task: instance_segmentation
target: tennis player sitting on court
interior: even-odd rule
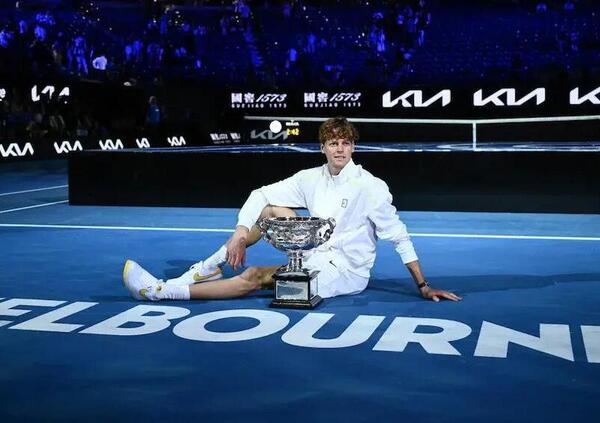
[[[235,269],[244,265],[247,249],[262,237],[256,222],[263,217],[287,217],[297,215],[291,208],[307,208],[311,216],[336,219],[336,226],[330,239],[303,261],[306,268],[320,271],[318,278],[318,293],[322,298],[361,293],[367,286],[371,269],[375,261],[376,241],[380,238],[391,241],[416,283],[422,297],[438,301],[442,298],[457,301],[461,298],[452,293],[430,287],[423,276],[417,257],[405,225],[400,221],[392,204],[392,197],[386,184],[352,161],[352,155],[358,136],[356,128],[342,116],[324,121],[319,130],[320,147],[327,160],[327,165],[301,171],[286,179],[253,191],[239,212],[237,226],[233,235],[219,250],[205,260],[195,264],[180,277],[166,281],[158,280],[133,261],[127,260],[123,272],[124,284],[135,299],[156,301],[164,299],[188,300],[193,299],[219,299],[239,297],[260,289],[272,288],[274,283],[272,276],[280,266],[250,267],[237,276],[222,280],[221,267],[228,263]]]

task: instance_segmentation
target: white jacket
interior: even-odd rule
[[[337,176],[331,175],[326,164],[322,166],[301,171],[286,179],[253,191],[238,214],[238,224],[250,229],[256,222],[266,204],[294,208],[307,208],[311,216],[336,219],[336,226],[329,241],[318,247],[318,251],[332,251],[339,260],[335,265],[365,278],[370,277],[370,270],[375,262],[376,242],[378,238],[392,241],[404,264],[414,261],[418,259],[404,223],[400,220],[392,203],[392,196],[386,183],[350,160]]]

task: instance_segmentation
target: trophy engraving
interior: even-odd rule
[[[269,306],[280,308],[298,308],[311,309],[317,306],[323,299],[318,295],[318,284],[317,280],[318,270],[311,271],[303,267],[303,252],[314,249],[329,240],[335,226],[334,218],[326,219],[314,217],[279,217],[261,219],[258,223],[264,239],[276,248],[286,252],[288,257],[288,263],[277,270],[274,276],[275,282],[275,298]]]

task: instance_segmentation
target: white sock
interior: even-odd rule
[[[190,288],[186,285],[181,286],[179,285],[171,285],[162,283],[160,286],[160,290],[157,290],[156,295],[157,299],[186,300],[190,300]]]
[[[204,261],[204,268],[207,270],[212,271],[226,263],[226,257],[227,251],[225,245],[223,245],[212,255],[205,260]]]

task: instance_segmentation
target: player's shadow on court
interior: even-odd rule
[[[175,278],[180,276],[189,269],[192,265],[196,263],[195,261],[185,260],[167,260],[167,265],[172,267],[165,269],[163,273],[162,278],[166,280],[167,279]]]
[[[462,297],[466,296],[470,293],[513,290],[518,289],[536,289],[559,284],[579,282],[600,282],[600,273],[575,273],[573,274],[562,274],[542,276],[532,275],[482,275],[460,276],[443,276],[432,278],[429,282],[433,287],[453,292]],[[385,299],[378,295],[378,301],[401,302],[411,302],[421,298],[412,280],[408,278],[396,279],[380,279],[372,278],[365,292],[390,293],[396,294]]]

